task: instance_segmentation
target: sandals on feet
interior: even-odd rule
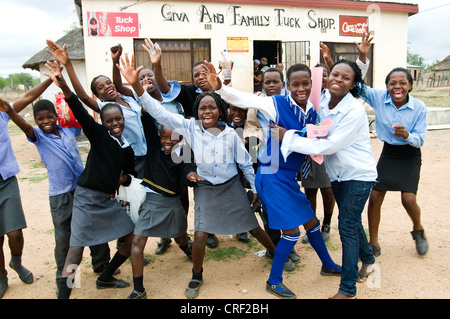
[[[361,273],[362,268],[358,273],[358,283],[362,283],[366,282],[369,276],[370,275],[375,272],[375,269],[370,266],[366,268],[366,273],[364,274]]]

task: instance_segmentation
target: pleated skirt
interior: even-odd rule
[[[207,182],[201,182],[194,188],[195,216],[194,221],[195,231],[201,231],[213,234],[220,234],[224,235],[231,234],[236,234],[255,229],[259,226],[258,222],[251,208],[249,200],[239,178],[239,174],[224,183],[219,185],[213,185]]]
[[[139,210],[139,216],[135,227],[134,234],[136,235],[149,237],[176,238],[186,234],[187,226],[187,215],[180,202],[180,196],[169,197],[153,193],[147,193],[146,198]]]
[[[301,178],[301,186],[305,188],[317,189],[322,188],[331,188],[331,183],[324,164],[319,164],[313,160],[311,160],[311,168],[310,172],[305,179],[300,172],[296,176]]]
[[[4,236],[4,235],[16,230],[22,229],[27,227],[25,217],[22,206],[19,187],[16,175],[5,180],[0,177],[0,236]]]
[[[311,207],[311,205],[305,194],[301,191],[300,186],[296,177],[297,172],[279,168],[275,173],[262,173],[263,164],[258,170],[256,177],[255,184],[258,194],[262,202],[263,206],[269,217],[269,226],[271,229],[288,230],[293,229],[309,221],[315,217],[315,214]]]
[[[91,246],[109,242],[124,236],[133,232],[135,226],[130,218],[117,200],[111,200],[110,195],[103,192],[90,189],[84,187],[78,186],[75,192],[74,199],[74,203],[72,215],[70,246],[79,247]]]

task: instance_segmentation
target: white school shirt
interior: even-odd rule
[[[221,89],[215,91],[227,102],[231,105],[242,108],[253,108],[258,109],[257,118],[259,120],[263,134],[263,140],[259,146],[257,152],[258,159],[264,154],[267,145],[267,139],[268,141],[270,127],[267,125],[272,121],[277,124],[278,112],[274,102],[274,96],[259,96],[255,94],[240,91],[230,87],[222,85]],[[315,106],[308,100],[305,111],[294,101],[289,94],[289,98],[292,104],[300,110],[305,116],[309,114],[310,110]]]
[[[376,162],[371,148],[367,114],[364,107],[360,102],[349,93],[331,110],[328,109],[329,99],[321,104],[318,113],[320,123],[329,118],[333,123],[326,139],[312,139],[299,136],[298,131],[294,130],[287,131],[284,136],[281,147],[281,152],[286,159],[290,153],[295,152],[312,155],[316,155],[320,154],[324,155],[324,162],[326,169],[331,181],[347,181],[351,180],[368,181],[375,181],[377,177]]]
[[[251,157],[234,129],[230,127],[223,122],[218,123],[225,125],[225,129],[219,132],[217,136],[209,132],[202,127],[201,123],[193,118],[189,119],[185,119],[182,115],[169,112],[146,92],[139,98],[144,108],[155,120],[182,135],[193,151],[198,175],[214,185],[222,184],[238,174],[236,163],[238,163],[240,168],[249,182],[252,190],[256,194],[256,189],[254,184],[255,178]],[[184,159],[185,162],[190,161],[190,152],[185,152],[189,157]]]

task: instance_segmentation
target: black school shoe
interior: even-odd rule
[[[320,274],[324,276],[341,276],[342,271],[338,269],[342,268],[339,266],[338,265],[336,269],[331,269],[331,270],[326,268],[322,266],[321,269]]]
[[[245,232],[237,234],[237,239],[242,242],[246,243],[250,242],[251,238],[249,233],[248,232]]]
[[[282,283],[280,283],[277,285],[270,285],[267,281],[266,283],[266,291],[280,298],[285,299],[296,299],[296,295],[288,288]]]
[[[117,288],[124,288],[129,287],[129,283],[123,280],[117,279],[113,277],[111,281],[107,281],[107,282],[99,280],[98,278],[96,281],[96,288],[98,289]]]
[[[131,294],[126,298],[129,299],[147,299],[147,296],[145,288],[143,292],[136,291],[138,290],[133,290]]]
[[[206,242],[206,246],[210,247],[208,248],[213,248],[217,247],[219,243],[218,239],[215,234],[208,234],[208,237]]]
[[[425,230],[416,230],[411,232],[412,236],[416,243],[416,249],[419,255],[423,256],[424,255],[428,252],[428,246],[429,248],[428,242],[425,236],[424,231]]]
[[[167,251],[168,247],[171,245],[172,241],[170,238],[161,238],[161,241],[157,243],[157,247],[155,251],[155,254],[162,254]]]

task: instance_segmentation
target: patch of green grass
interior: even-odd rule
[[[47,174],[46,173],[44,174],[27,178],[29,181],[29,182],[33,183],[37,183],[48,178]]]
[[[447,88],[437,88],[419,89],[415,90],[415,88],[411,93],[411,95],[416,98],[423,101],[427,107],[450,107],[450,90],[447,86]]]
[[[40,162],[35,162],[31,164],[32,168],[36,169],[39,168],[45,168],[45,167],[42,161],[38,161]]]
[[[46,173],[43,174],[30,177],[20,177],[19,180],[27,180],[31,183],[37,183],[42,181],[43,180],[47,179],[48,177]]]
[[[149,254],[145,254],[144,257],[148,262],[149,264],[153,263],[156,259],[156,256],[154,255]]]
[[[333,251],[342,249],[340,248],[342,247],[338,244],[334,244],[330,241],[329,240],[325,242],[325,244],[327,248],[328,251]]]
[[[255,250],[257,251],[262,249],[264,248],[261,248],[262,246],[256,239],[252,237],[251,241],[247,243],[246,242],[246,247],[247,246],[249,250]]]
[[[248,252],[248,251],[232,246],[231,247],[221,248],[217,248],[213,250],[207,250],[205,253],[205,259],[220,260],[225,261],[235,259],[239,259],[245,257]]]

